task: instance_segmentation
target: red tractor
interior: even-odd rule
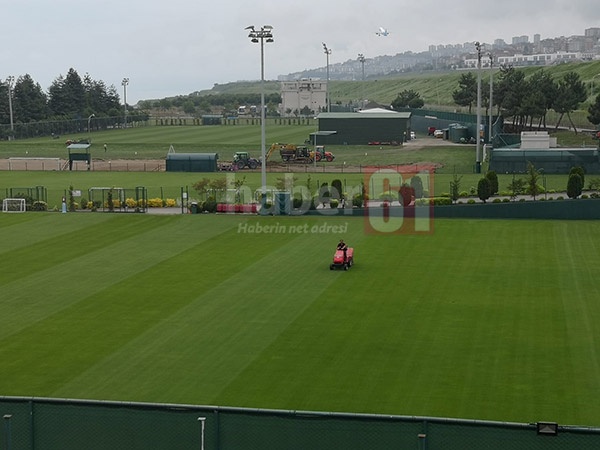
[[[330,265],[330,270],[341,268],[347,270],[354,264],[353,257],[353,247],[348,247],[345,251],[340,249],[336,250],[335,255],[334,253],[333,261]]]

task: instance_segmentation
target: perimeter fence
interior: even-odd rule
[[[600,428],[567,426],[544,422],[529,424],[418,417],[236,408],[226,407],[161,404],[13,397],[0,397],[0,417],[4,418],[0,431],[0,450],[88,449],[135,450],[161,449],[252,450],[256,449],[317,450],[367,450],[374,449],[465,450],[473,449],[500,450],[583,450],[600,448]]]

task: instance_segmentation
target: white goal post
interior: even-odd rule
[[[2,212],[26,212],[26,206],[25,199],[21,198],[7,198],[3,199],[2,208]]]

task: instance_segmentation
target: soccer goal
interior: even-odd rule
[[[21,198],[8,198],[4,199],[3,198],[2,209],[3,212],[26,212],[26,204],[25,199]]]

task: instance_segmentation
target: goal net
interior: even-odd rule
[[[4,199],[3,198],[2,209],[3,212],[26,212],[26,206],[25,199],[21,198],[8,198]]]

